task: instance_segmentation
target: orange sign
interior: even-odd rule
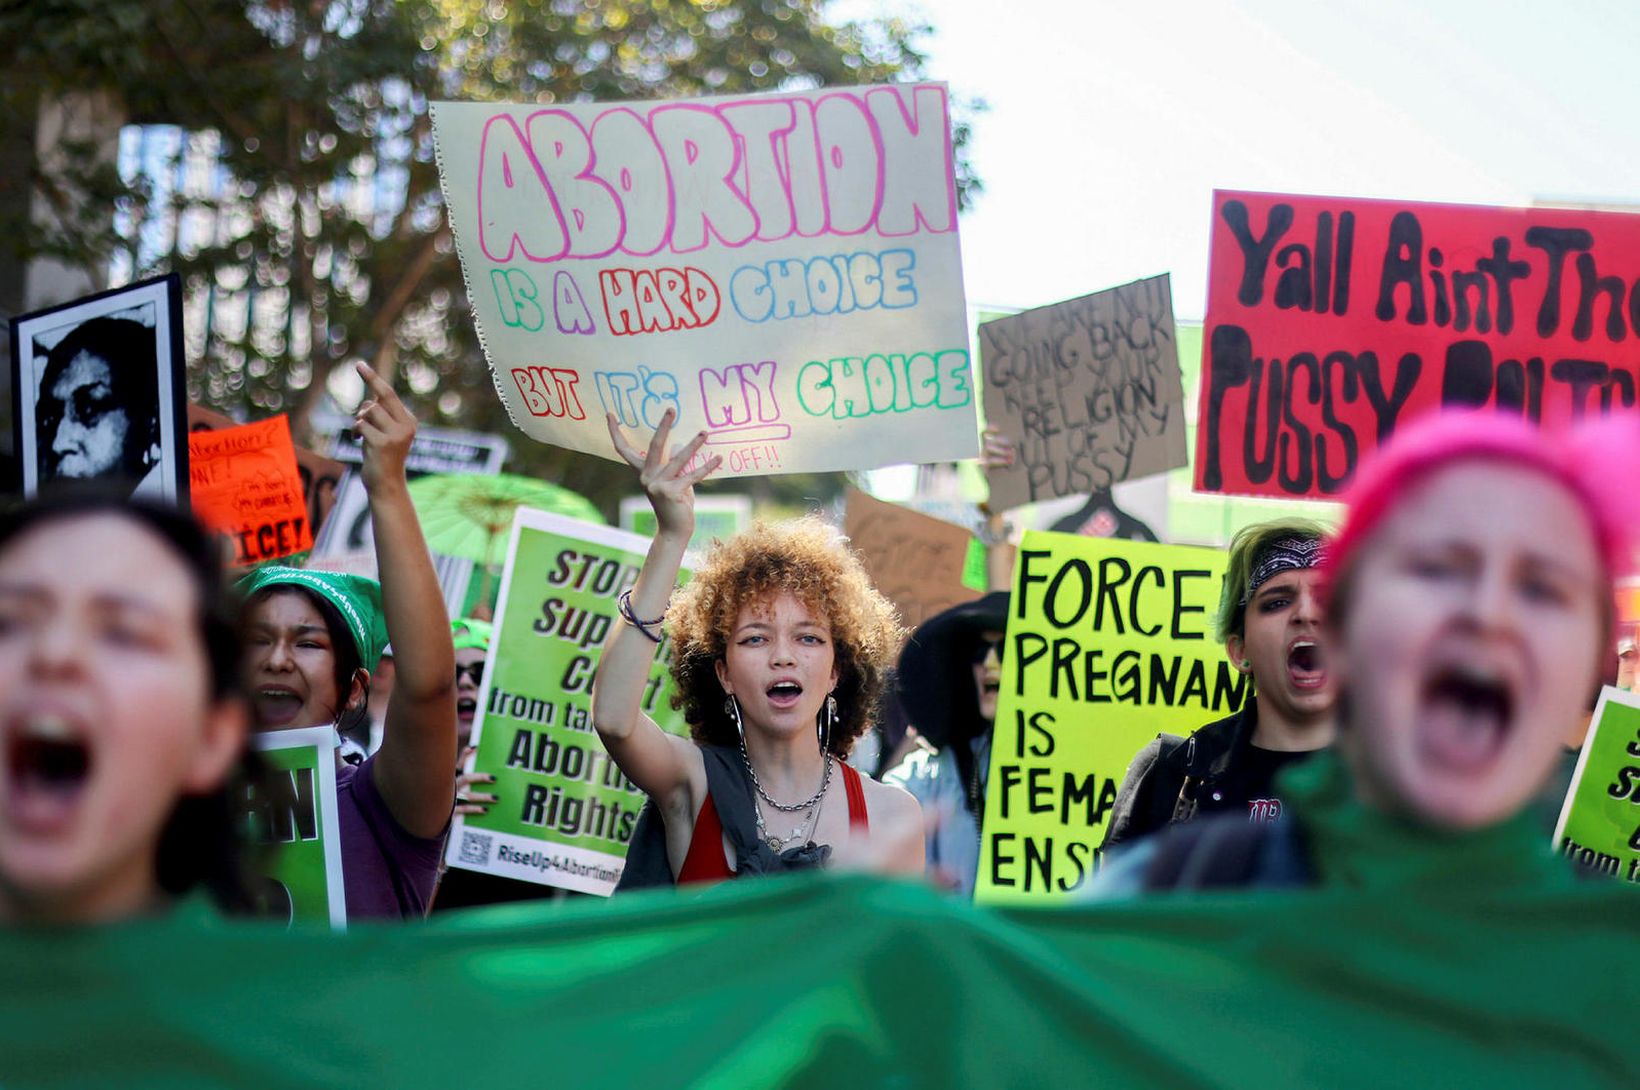
[[[250,565],[304,551],[312,548],[312,528],[287,418],[281,415],[248,424],[189,434],[190,493],[196,515],[208,525],[229,535],[235,543],[235,564]]]
[[[311,532],[316,539],[336,500],[340,481],[347,467],[341,462],[314,452],[298,445],[295,449],[298,469],[302,480]],[[218,430],[237,426],[231,418],[221,413],[190,403],[187,412],[189,433]]]

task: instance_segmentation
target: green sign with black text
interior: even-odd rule
[[[341,861],[335,763],[336,733],[329,725],[254,734],[252,744],[265,769],[260,788],[245,800],[251,842],[268,846],[256,895],[262,913],[292,922],[326,921],[336,928],[345,927],[346,915]]]
[[[1603,690],[1553,837],[1557,850],[1587,868],[1640,884],[1640,697],[1609,686]]]
[[[644,795],[611,762],[591,723],[591,689],[601,649],[618,619],[617,597],[634,583],[650,541],[629,533],[522,508],[515,517],[473,737],[476,750],[469,771],[494,775],[497,801],[486,814],[457,816],[445,854],[449,866],[607,896],[618,881]],[[669,639],[656,647],[655,662],[641,699],[642,710],[665,729],[679,734],[685,729],[681,714],[670,707]]]

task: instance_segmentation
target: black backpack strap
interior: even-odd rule
[[[831,847],[811,843],[787,849],[778,854],[758,835],[752,783],[742,753],[738,748],[702,746],[709,790],[726,837],[735,852],[737,878],[821,866],[829,859]]]
[[[754,851],[759,841],[756,829],[756,819],[750,783],[739,751],[717,746],[702,746],[708,788],[725,835],[734,849],[738,860],[743,860]]]
[[[749,837],[755,839],[755,820],[738,752],[715,746],[700,746],[708,791],[726,835],[739,856],[744,854],[743,844]],[[668,853],[664,820],[653,800],[646,797],[636,823],[616,892],[676,886]],[[752,826],[748,833],[742,826]]]
[[[641,889],[670,887],[676,885],[667,851],[664,821],[652,800],[646,797],[635,824],[632,838],[629,843],[621,875],[613,892],[620,893]]]

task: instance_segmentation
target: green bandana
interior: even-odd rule
[[[465,618],[451,622],[454,650],[476,649],[488,652],[493,627],[490,623],[470,618]]]
[[[374,672],[388,639],[382,612],[380,583],[362,576],[277,566],[267,566],[256,570],[241,580],[236,587],[245,600],[269,587],[292,586],[315,593],[337,610],[349,632],[364,668]]]
[[[1356,796],[1350,774],[1337,754],[1328,750],[1281,772],[1277,787],[1304,830],[1321,885],[1360,890],[1401,888],[1444,889],[1456,892],[1504,887],[1563,888],[1573,884],[1572,869],[1555,856],[1533,805],[1525,806],[1521,813],[1501,823],[1477,830],[1457,831],[1432,828],[1363,804]]]

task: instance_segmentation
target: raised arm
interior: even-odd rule
[[[386,382],[361,362],[357,369],[367,384],[369,396],[359,410],[356,423],[364,444],[362,476],[368,495],[377,553],[386,629],[394,651],[397,675],[384,726],[382,745],[375,762],[376,787],[398,823],[413,836],[432,837],[443,832],[452,811],[456,757],[454,650],[441,590],[408,490],[405,465],[417,422]]]
[[[660,625],[648,626],[652,636],[623,620],[606,642],[596,674],[592,703],[594,725],[612,758],[633,783],[656,800],[664,813],[674,812],[684,800],[704,791],[704,766],[699,752],[690,741],[666,734],[641,710],[640,701],[654,658]],[[629,599],[631,613],[641,621],[659,621],[666,611],[694,525],[694,485],[722,464],[720,456],[713,456],[692,469],[685,470],[706,439],[702,431],[668,460],[665,448],[675,417],[668,409],[646,452],[637,451],[627,440],[612,414],[608,421],[614,448],[635,470],[656,514],[657,530]]]

